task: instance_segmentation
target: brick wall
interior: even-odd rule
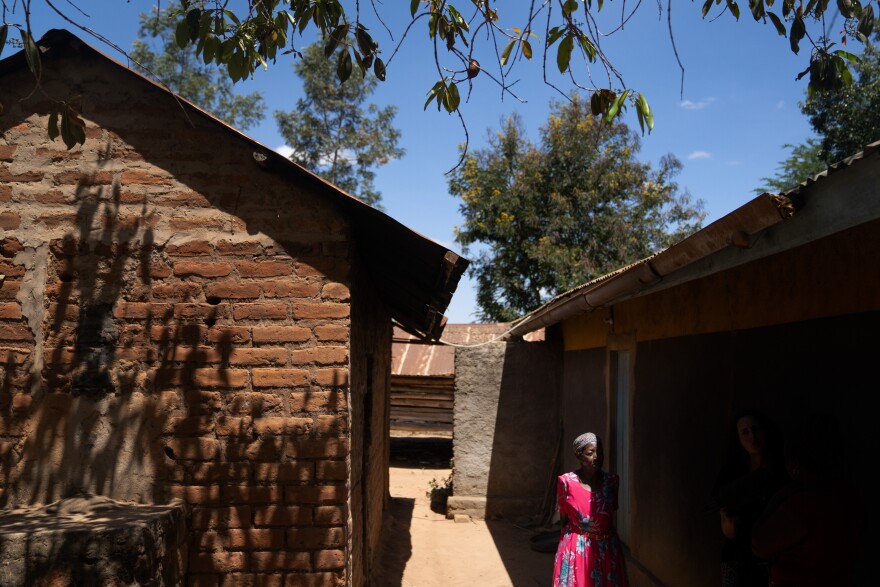
[[[70,151],[46,137],[48,106],[41,93],[20,102],[34,84],[28,74],[6,74],[3,85],[21,94],[5,96],[0,130],[0,274],[7,275],[0,291],[0,506],[47,503],[78,489],[146,504],[181,497],[193,505],[189,585],[341,585],[351,578],[350,554],[360,547],[349,533],[350,404],[349,375],[351,241],[349,224],[334,203],[259,165],[249,144],[191,112],[187,118],[172,98],[101,61],[46,59],[45,92],[52,97],[83,93],[88,142]]]

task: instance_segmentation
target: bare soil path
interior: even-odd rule
[[[450,474],[448,448],[427,452],[430,443],[418,448],[396,446],[393,442],[390,475],[391,515],[385,528],[379,564],[380,587],[529,587],[550,585],[554,554],[534,552],[530,547],[529,539],[537,532],[509,522],[469,520],[462,523],[447,519],[444,514],[432,511],[428,494],[431,480],[441,485]]]

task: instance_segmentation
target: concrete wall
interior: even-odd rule
[[[346,582],[349,448],[350,226],[333,203],[256,164],[252,146],[193,112],[187,118],[172,97],[102,61],[72,57],[61,62],[46,54],[44,92],[60,98],[83,93],[87,144],[70,150],[46,136],[49,105],[27,72],[3,76],[5,110],[0,118],[0,273],[7,275],[0,291],[0,503],[8,507],[49,502],[79,490],[142,503],[161,503],[179,496],[194,507],[189,570],[192,584],[336,585]]]
[[[456,349],[456,384],[454,414],[453,453],[454,457],[453,494],[448,503],[449,515],[464,513],[477,517],[520,519],[539,516],[548,500],[548,488],[552,486],[561,431],[558,402],[561,373],[560,347],[552,342],[527,342],[519,341],[499,342],[477,347]]]

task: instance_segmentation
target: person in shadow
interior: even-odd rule
[[[839,427],[835,419],[828,414],[816,413],[796,422],[785,438],[785,466],[791,481],[773,497],[752,530],[752,549],[757,556],[770,559],[770,587],[804,587],[808,586],[843,587],[851,585],[866,510],[854,487],[845,481],[841,464]]]
[[[714,503],[720,514],[720,528],[724,538],[721,555],[721,587],[766,587],[768,583],[768,565],[766,561],[752,552],[751,535],[752,527],[770,499],[787,482],[783,466],[781,444],[777,430],[763,414],[754,410],[743,410],[734,417],[729,428],[725,458],[712,491]]]

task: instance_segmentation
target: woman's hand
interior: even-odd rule
[[[720,513],[721,529],[724,536],[729,539],[735,538],[736,534],[736,528],[735,517],[729,515],[726,508],[721,508]]]

